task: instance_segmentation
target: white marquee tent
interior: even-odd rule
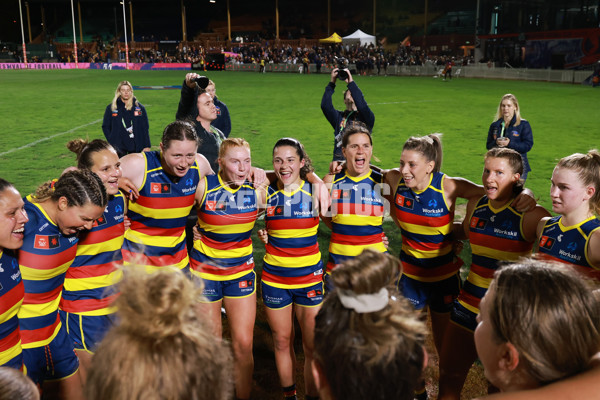
[[[375,36],[371,35],[365,33],[359,29],[350,35],[343,37],[342,40],[344,43],[347,42],[353,42],[360,41],[360,46],[372,44],[374,45],[376,44],[376,40]]]

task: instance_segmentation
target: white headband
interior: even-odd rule
[[[341,290],[337,290],[340,301],[345,308],[354,310],[358,313],[367,313],[379,311],[385,308],[388,303],[389,298],[388,297],[389,294],[387,288],[382,288],[377,293],[367,294],[357,294],[352,291]]]

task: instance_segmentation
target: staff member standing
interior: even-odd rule
[[[345,161],[342,152],[342,139],[344,130],[348,123],[354,121],[359,121],[364,123],[371,132],[375,122],[375,117],[364,98],[363,94],[354,81],[349,69],[342,69],[334,68],[331,73],[331,81],[326,87],[322,99],[321,108],[324,115],[334,129],[334,143],[333,162],[340,162]],[[335,109],[332,102],[332,98],[336,85],[336,80],[339,78],[347,83],[347,89],[344,93],[344,101],[346,108],[343,112]]]
[[[508,147],[520,153],[523,159],[523,165],[524,169],[520,179],[524,182],[526,180],[528,173],[531,169],[528,161],[527,154],[533,146],[533,139],[532,130],[529,122],[521,117],[519,105],[516,97],[512,94],[505,94],[502,98],[497,111],[494,121],[490,126],[486,146],[488,150],[495,147]]]
[[[149,124],[145,107],[136,99],[133,93],[132,84],[128,81],[123,81],[118,84],[112,103],[107,106],[105,112],[102,127],[102,129],[107,141],[115,148],[119,157],[132,153],[137,153],[150,150]]]

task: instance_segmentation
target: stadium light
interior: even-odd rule
[[[26,47],[24,34],[23,21],[22,15],[21,0],[19,0],[19,7],[20,17],[21,27],[22,39],[22,43],[23,59],[26,66],[27,64]]]
[[[74,54],[74,56],[76,69],[78,69],[78,57],[77,50],[75,24],[74,13],[73,0],[71,0],[72,19],[73,33]]]
[[[129,65],[128,46],[127,34],[126,23],[125,2],[125,1],[121,1],[120,3],[122,6],[123,13],[124,31],[125,47],[126,65],[126,69],[129,69]]]
[[[216,0],[209,0],[209,2],[214,4],[215,2],[216,4]]]

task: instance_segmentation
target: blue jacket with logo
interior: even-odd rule
[[[508,137],[510,141],[507,147],[512,149],[520,153],[523,159],[524,167],[524,173],[531,171],[527,156],[527,152],[529,152],[533,146],[533,138],[531,126],[527,120],[521,119],[521,123],[517,126],[514,125],[516,121],[516,116],[513,116],[513,118],[508,126],[504,126],[504,132],[503,136]],[[488,150],[497,146],[496,139],[502,135],[503,126],[502,128],[503,119],[501,118],[490,125],[486,146]]]
[[[142,104],[138,102],[136,98],[133,99],[133,105],[131,110],[127,110],[120,97],[117,101],[117,109],[113,111],[110,103],[106,108],[102,125],[102,129],[107,140],[115,149],[120,157],[127,154],[140,152],[145,148],[150,148],[149,125],[146,110]]]

